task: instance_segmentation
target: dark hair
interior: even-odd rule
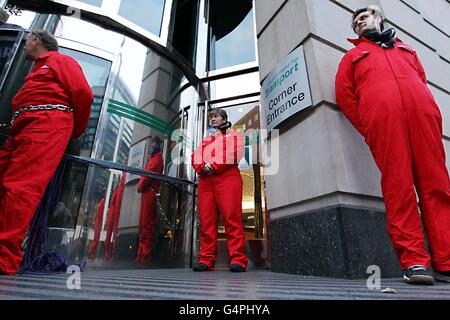
[[[381,17],[381,21],[380,26],[381,31],[384,31],[384,18],[382,15],[381,10],[378,6],[374,5],[370,5],[370,6],[362,8],[357,9],[352,16],[351,25],[351,26],[354,32],[354,27],[353,23],[356,17],[362,13],[364,12],[368,12],[372,15],[376,17],[379,16]]]
[[[159,136],[155,136],[151,138],[150,142],[153,143],[157,143],[159,146],[162,142],[162,141]]]
[[[225,121],[228,121],[228,116],[225,110],[217,108],[218,109],[213,109],[209,111],[208,118],[210,118],[213,114],[217,114],[222,117]]]
[[[33,30],[30,35],[33,37],[37,37],[41,42],[45,49],[49,51],[57,51],[59,50],[59,46],[57,41],[53,35],[49,32],[45,30]]]

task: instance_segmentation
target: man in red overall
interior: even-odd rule
[[[245,272],[248,263],[248,259],[245,253],[246,240],[242,220],[242,192],[243,184],[238,165],[244,154],[243,137],[240,131],[228,130],[231,126],[225,111],[221,109],[215,109],[209,112],[209,124],[216,131],[213,135],[206,137],[192,155],[192,165],[199,176],[198,189],[198,205],[200,224],[200,250],[197,264],[193,267],[194,271],[205,271],[214,270],[217,253],[217,228],[219,211],[223,218],[227,240],[227,247],[230,258],[230,272]]]
[[[84,131],[87,125],[93,99],[92,91],[78,63],[70,57],[59,53],[57,40],[45,30],[32,31],[25,42],[25,51],[28,59],[35,62],[33,69],[25,79],[25,83],[12,100],[13,118],[10,130],[11,134],[0,151],[0,273],[13,275],[17,272],[23,257],[21,246],[33,215],[62,157],[70,139],[79,137]]]
[[[375,5],[355,11],[352,22],[353,30],[360,38],[348,40],[357,46],[346,53],[341,62],[336,77],[336,100],[345,115],[364,137],[381,172],[381,186],[386,208],[388,232],[404,273],[404,282],[420,284],[434,284],[430,271],[432,265],[435,279],[450,282],[450,205],[449,178],[445,162],[445,154],[442,139],[442,120],[440,111],[428,87],[424,70],[415,50],[398,39],[393,28],[385,31],[380,9]],[[424,237],[422,230],[422,221],[428,240],[430,254],[426,251]],[[419,199],[419,206],[416,202],[416,189]]]
[[[141,203],[139,225],[139,244],[136,258],[136,262],[146,264],[150,263],[152,248],[153,250],[154,234],[154,230],[157,219],[157,205],[156,194],[160,187],[160,181],[148,177],[142,176],[138,183],[138,192],[141,193]],[[157,135],[150,140],[150,156],[147,164],[144,170],[160,174],[163,172],[163,160],[161,152],[161,140]]]
[[[113,193],[111,203],[110,205],[106,223],[105,251],[104,256],[104,260],[107,261],[111,259],[111,255],[114,258],[117,239],[118,231],[118,225],[124,189],[125,187],[125,181],[126,173],[122,172],[121,180],[119,185]],[[111,236],[113,236],[112,243],[112,254],[110,249],[111,245]]]
[[[99,242],[101,231],[102,226],[104,209],[105,205],[105,192],[103,192],[103,196],[102,197],[99,201],[97,207],[97,211],[95,219],[93,222],[94,226],[94,235],[92,243],[88,253],[88,255],[90,259],[94,259],[97,248]]]

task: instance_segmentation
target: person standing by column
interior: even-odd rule
[[[428,87],[424,69],[415,50],[397,38],[395,28],[384,30],[384,23],[380,8],[375,5],[356,10],[352,18],[352,27],[359,39],[348,39],[355,47],[346,53],[339,65],[335,85],[337,103],[346,116],[354,126],[364,137],[381,172],[381,186],[386,208],[388,232],[404,273],[404,282],[415,284],[433,284],[434,280],[430,272],[432,265],[435,280],[450,282],[450,187],[442,138],[442,119],[440,111]],[[430,254],[426,251],[424,237],[422,230],[422,221],[428,239]],[[419,197],[420,215],[418,208],[415,189]]]
[[[205,138],[192,155],[192,165],[199,176],[198,187],[198,206],[200,222],[200,250],[197,264],[192,269],[199,272],[214,270],[215,263],[217,256],[217,230],[219,213],[221,214],[224,222],[227,241],[227,247],[230,258],[229,271],[234,272],[245,272],[248,264],[248,259],[245,253],[246,240],[242,220],[242,198],[243,184],[238,165],[244,154],[243,137],[239,131],[232,130],[227,113],[221,109],[212,109],[208,116],[210,126],[216,130],[214,134]]]
[[[21,247],[31,220],[48,184],[56,170],[70,139],[79,137],[84,131],[87,125],[93,100],[93,94],[80,66],[73,58],[58,52],[58,43],[50,33],[44,30],[35,30],[30,33],[26,40],[24,48],[27,58],[35,63],[32,71],[28,74],[22,87],[14,97],[12,102],[13,116],[10,130],[11,134],[0,151],[0,274],[16,274],[23,258]]]
[[[141,193],[141,204],[139,226],[139,244],[137,254],[135,261],[140,263],[147,264],[151,262],[151,253],[153,249],[154,239],[154,231],[157,220],[157,205],[156,194],[159,190],[161,181],[147,177],[142,176],[138,183],[138,192]],[[145,170],[155,173],[162,174],[164,166],[161,151],[161,145],[162,141],[158,136],[154,136],[149,143],[150,155]]]

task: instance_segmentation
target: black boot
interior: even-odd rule
[[[198,263],[193,267],[193,271],[200,272],[206,271],[210,271],[210,269],[206,264],[202,263]]]

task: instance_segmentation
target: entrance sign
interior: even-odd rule
[[[261,104],[263,115],[263,121],[267,130],[270,131],[276,127],[282,122],[289,118],[298,112],[312,105],[312,100],[310,90],[303,48],[302,46],[293,51],[278,64],[273,71],[271,71],[262,85],[261,100]]]

